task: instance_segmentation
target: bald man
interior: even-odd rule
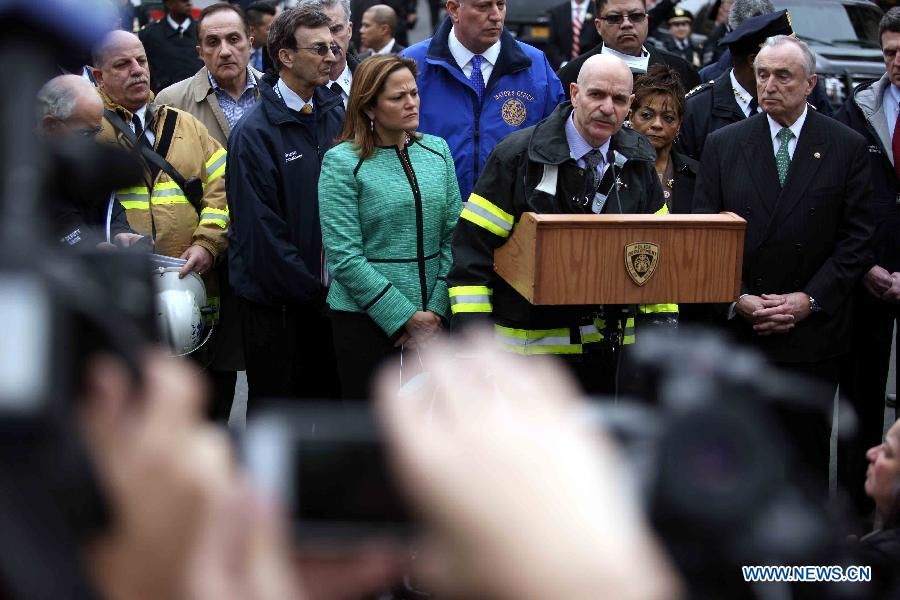
[[[635,342],[635,313],[602,306],[533,306],[493,272],[493,252],[506,242],[523,212],[571,214],[667,213],[656,171],[654,149],[640,133],[622,127],[632,100],[633,75],[621,59],[602,54],[589,58],[570,87],[571,101],[562,104],[537,125],[515,132],[495,146],[460,217],[453,240],[454,262],[448,277],[454,329],[481,318],[493,320],[497,340],[504,349],[523,355],[554,354],[565,360],[588,393],[614,393],[616,365],[620,347]],[[641,306],[640,318],[670,324],[677,318],[677,307],[672,305]]]
[[[395,33],[397,22],[397,15],[389,5],[379,4],[371,7],[363,13],[360,34],[361,43],[363,48],[367,49],[369,55],[397,54],[406,48],[395,41]]]
[[[188,113],[167,105],[159,105],[152,101],[148,60],[141,41],[134,34],[114,30],[94,52],[93,74],[106,108],[100,141],[128,148],[143,146],[144,180],[141,185],[117,191],[117,196],[126,210],[129,223],[140,234],[152,236],[156,253],[185,260],[178,275],[185,278],[191,271],[203,277],[210,306],[216,309],[207,317],[211,323],[218,320],[218,288],[214,267],[218,258],[226,253],[230,220],[225,194],[226,152],[200,121]],[[229,385],[233,396],[235,373],[220,367],[217,357],[198,357],[212,374],[215,395],[230,406]],[[170,166],[163,168],[147,156],[148,147],[154,154],[164,157]],[[203,347],[203,352],[213,354],[218,343],[215,336]],[[227,407],[223,407],[212,416],[227,418]]]
[[[101,131],[103,116],[103,103],[94,86],[81,76],[73,75],[62,75],[52,79],[43,86],[37,97],[39,109],[39,132],[52,144],[74,136],[92,139]],[[129,246],[143,237],[134,233],[128,225],[122,204],[113,196],[100,198],[58,199],[54,204],[54,227],[61,243],[70,246],[78,246],[85,243]]]

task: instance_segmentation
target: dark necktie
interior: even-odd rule
[[[900,178],[900,107],[898,107],[898,115],[895,124],[894,132],[892,140],[892,151],[894,159],[895,172],[898,178]]]
[[[478,96],[480,102],[482,99],[485,88],[485,83],[481,69],[481,65],[484,59],[481,55],[476,55],[471,58],[472,66],[472,72],[470,78],[471,83]]]
[[[132,121],[136,138],[138,142],[143,144],[146,146],[151,147],[149,140],[144,133],[144,129],[140,118],[136,113],[132,117]]]
[[[751,98],[748,108],[749,108],[749,113],[748,117],[752,116],[756,114],[757,114],[758,108],[758,102],[756,98]]]
[[[339,84],[335,81],[329,86],[329,89],[335,94],[340,97],[342,96],[342,91],[343,91]]]
[[[603,163],[603,154],[598,150],[592,150],[584,156],[585,166],[585,180],[584,197],[587,201],[591,201],[596,193],[599,186],[600,176],[598,173],[598,167]]]

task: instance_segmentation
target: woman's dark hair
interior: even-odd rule
[[[415,79],[418,75],[416,62],[412,59],[393,54],[374,56],[363,61],[354,73],[353,84],[349,98],[343,130],[338,142],[347,141],[351,143],[357,148],[360,158],[367,159],[373,154],[376,145],[375,136],[366,112],[376,104],[379,96],[383,91],[387,80],[391,74],[402,69],[408,69]]]
[[[631,107],[634,112],[649,97],[655,95],[667,95],[671,97],[674,109],[679,119],[683,118],[685,90],[676,71],[664,64],[655,64],[650,66],[646,74],[639,76],[634,82],[634,99]]]

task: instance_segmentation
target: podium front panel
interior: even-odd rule
[[[740,289],[745,221],[732,213],[713,215],[543,215],[524,213],[507,243],[495,252],[495,271],[515,289],[533,304],[542,305],[730,302],[736,299]]]

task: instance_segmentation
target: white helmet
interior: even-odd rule
[[[200,276],[192,272],[182,279],[178,277],[179,269],[158,267],[153,273],[156,290],[156,315],[162,343],[170,348],[175,355],[186,355],[198,349],[206,340],[204,336],[204,320],[202,310],[207,304],[207,298],[205,286]]]

